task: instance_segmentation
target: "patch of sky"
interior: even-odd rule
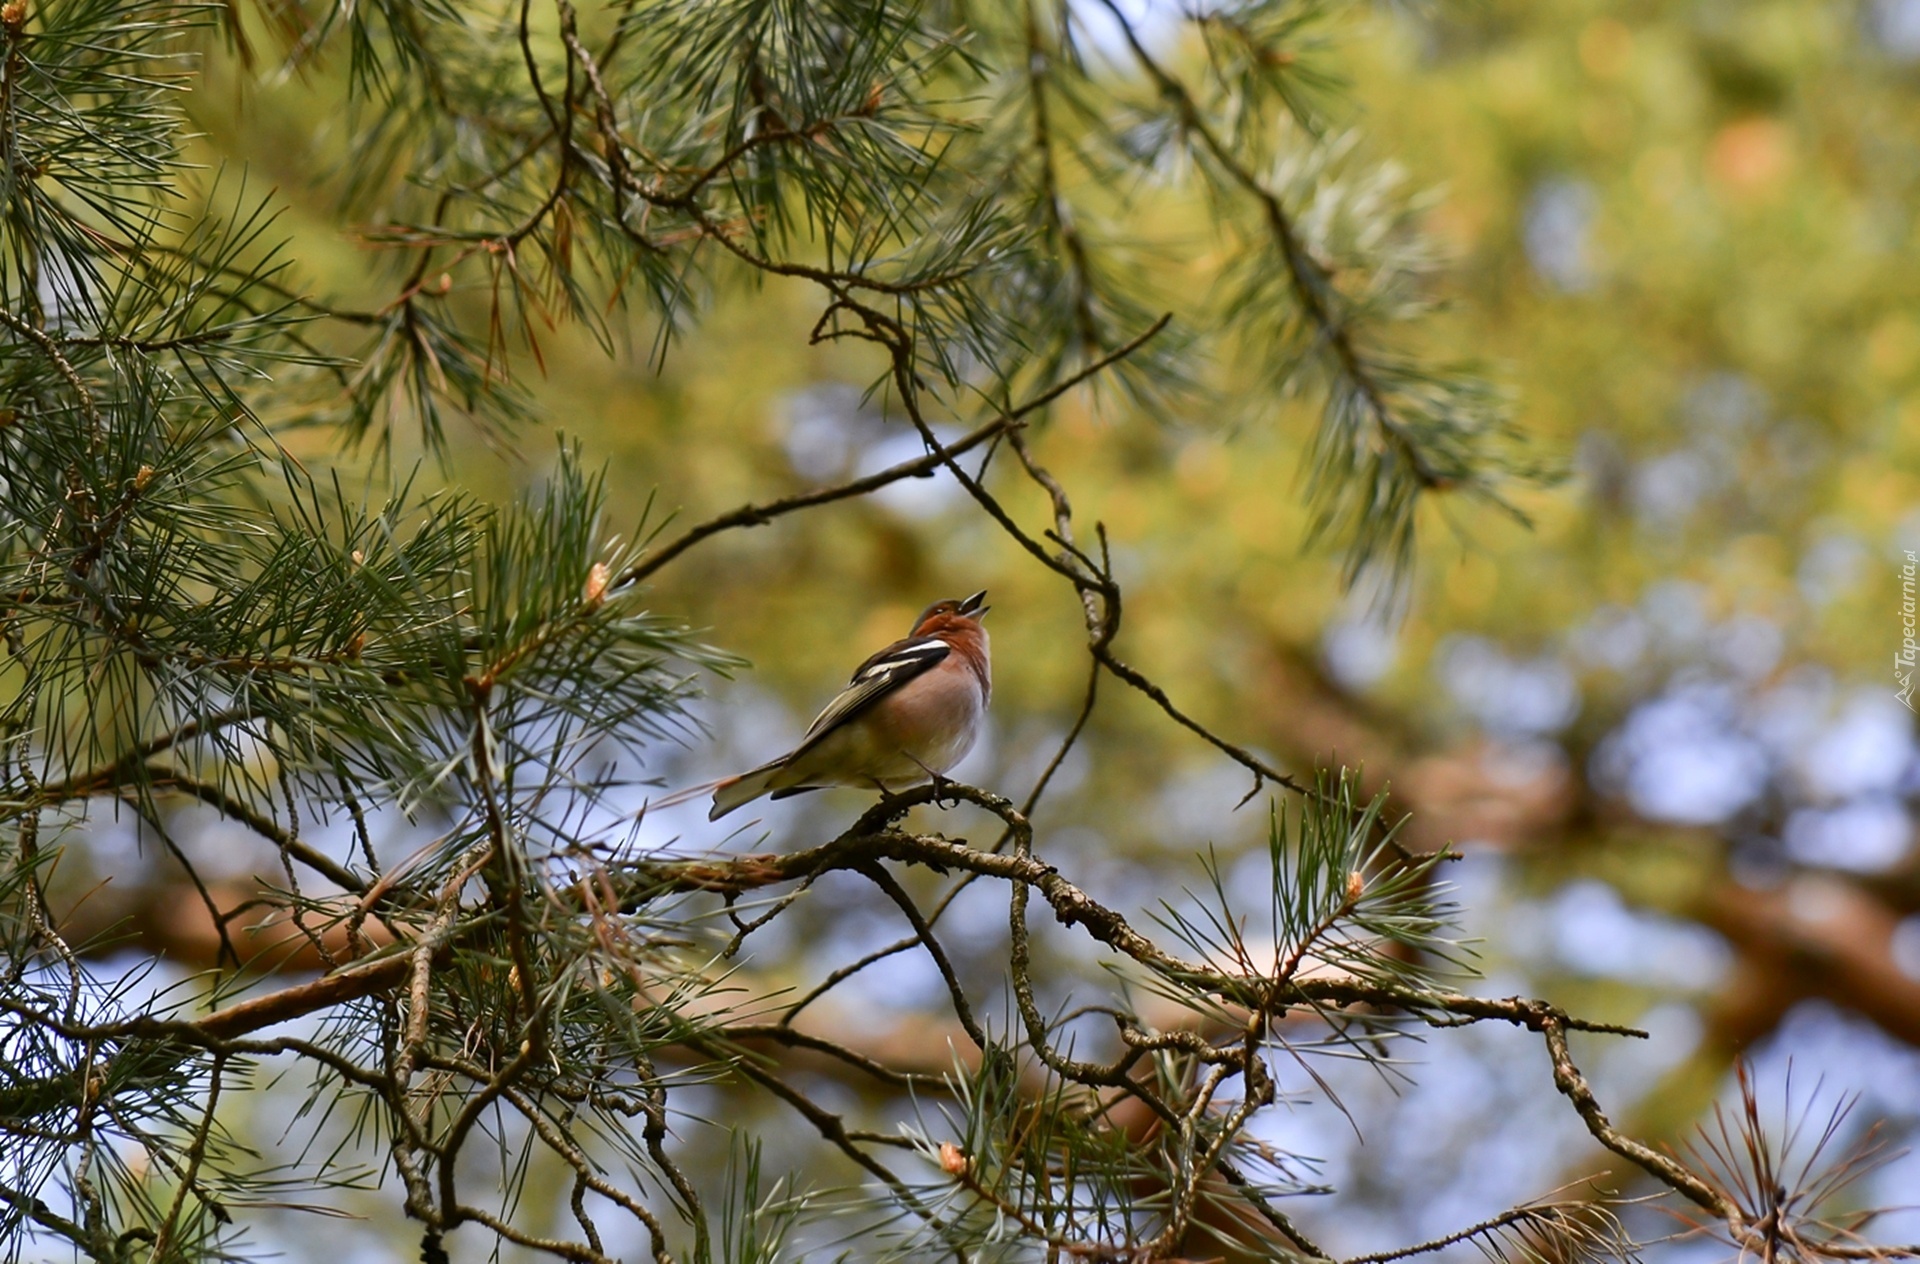
[[[1798,1117],[1809,1120],[1783,1171],[1796,1172],[1831,1113],[1857,1092],[1859,1100],[1823,1158],[1827,1164],[1838,1160],[1856,1145],[1878,1142],[1895,1161],[1873,1172],[1851,1192],[1847,1203],[1888,1209],[1872,1222],[1865,1236],[1881,1243],[1920,1239],[1920,1209],[1913,1192],[1920,1187],[1920,1165],[1901,1153],[1913,1144],[1920,1119],[1920,1051],[1892,1037],[1867,1020],[1823,1001],[1806,1001],[1795,1007],[1749,1059],[1763,1118],[1773,1138],[1785,1137],[1788,1122]],[[1722,1103],[1731,1109],[1736,1100],[1731,1082],[1722,1090]],[[1875,1120],[1888,1121],[1874,1137],[1865,1134]]]
[[[1898,923],[1892,936],[1890,948],[1892,958],[1901,972],[1913,980],[1920,981],[1920,913],[1906,917]]]
[[[1683,449],[1645,459],[1635,467],[1631,475],[1630,494],[1636,516],[1648,528],[1671,530],[1684,525],[1705,498],[1722,489],[1725,474],[1702,454]]]
[[[1705,992],[1720,984],[1731,967],[1732,953],[1722,938],[1703,926],[1629,907],[1614,888],[1595,879],[1570,883],[1545,901],[1515,909],[1510,918],[1513,951],[1549,956],[1573,974],[1635,981],[1666,988]]]
[[[1764,746],[1740,729],[1740,697],[1732,688],[1717,682],[1691,682],[1640,705],[1595,750],[1593,769],[1598,784],[1626,797],[1642,817],[1685,824],[1711,824],[1727,820],[1759,798],[1765,789],[1773,765]]]
[[[1589,181],[1558,175],[1541,181],[1533,187],[1523,212],[1522,243],[1529,262],[1540,279],[1554,289],[1575,294],[1591,291],[1598,281],[1598,258],[1592,235],[1599,208],[1598,197]]]
[[[814,483],[869,476],[922,455],[927,451],[918,432],[904,422],[891,422],[854,387],[844,383],[817,383],[788,394],[782,402],[780,421],[782,446],[794,471]],[[873,501],[900,517],[917,520],[935,517],[958,505],[967,495],[948,471],[940,470],[929,475],[899,480],[873,494]],[[961,430],[950,426],[933,425],[933,432],[944,443],[960,438]]]
[[[1857,537],[1836,526],[1826,526],[1816,530],[1805,546],[1796,569],[1796,581],[1802,594],[1810,605],[1821,609],[1851,592],[1866,575],[1869,562],[1869,550]]]
[[[1902,785],[1916,759],[1912,716],[1895,698],[1879,690],[1867,689],[1853,693],[1842,708],[1803,748],[1795,768],[1807,790],[1816,797],[1830,799],[1890,793]]]
[[[1490,638],[1462,634],[1444,639],[1435,655],[1440,679],[1458,707],[1492,736],[1520,740],[1560,732],[1578,716],[1581,700],[1573,674],[1557,657],[1545,654],[1522,658],[1510,655]]]
[[[1577,660],[1618,673],[1625,673],[1640,665],[1652,646],[1652,635],[1647,621],[1638,611],[1609,603],[1598,608],[1568,635],[1568,645]]]
[[[1920,61],[1920,0],[1874,0],[1864,8],[1864,25],[1867,36],[1882,52],[1896,60],[1906,62]]]
[[[1500,1026],[1437,1033],[1422,1044],[1395,1043],[1402,1060],[1391,1076],[1356,1060],[1316,1060],[1312,1070],[1339,1101],[1336,1106],[1325,1092],[1309,1092],[1299,1104],[1259,1113],[1251,1125],[1252,1134],[1290,1154],[1320,1156],[1326,1182],[1342,1192],[1333,1198],[1288,1209],[1316,1239],[1341,1255],[1382,1249],[1450,1232],[1550,1190],[1558,1173],[1586,1153],[1591,1141],[1541,1069],[1538,1038]],[[1282,1091],[1316,1088],[1305,1071],[1282,1063],[1275,1067]],[[1403,1197],[1408,1189],[1423,1191],[1420,1200]],[[1522,984],[1502,980],[1508,991]]]
[[[1835,808],[1798,808],[1789,815],[1782,834],[1786,854],[1801,864],[1866,872],[1882,872],[1897,865],[1908,853],[1913,828],[1904,804],[1889,797],[1871,797],[1850,802]]]
[[[1331,676],[1348,690],[1361,691],[1379,681],[1393,666],[1399,657],[1399,635],[1406,611],[1405,604],[1397,602],[1377,584],[1364,582],[1354,587],[1336,617],[1324,628],[1321,639],[1321,658]]]

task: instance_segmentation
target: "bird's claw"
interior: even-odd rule
[[[951,793],[954,782],[943,775],[929,770],[930,783],[933,790],[932,802],[935,806],[944,808],[958,806],[962,800],[957,794]]]

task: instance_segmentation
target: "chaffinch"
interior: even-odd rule
[[[763,795],[779,799],[830,786],[867,786],[889,794],[937,777],[957,765],[975,744],[991,694],[989,639],[981,621],[988,611],[984,590],[963,599],[937,601],[917,618],[908,636],[871,655],[853,674],[849,684],[825,707],[792,752],[715,785],[710,820],[716,820]]]

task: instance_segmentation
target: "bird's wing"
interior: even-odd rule
[[[798,746],[782,762],[788,762],[805,752],[840,725],[852,719],[885,696],[944,660],[953,651],[949,643],[937,637],[903,639],[874,654],[855,671],[849,683],[814,720]]]

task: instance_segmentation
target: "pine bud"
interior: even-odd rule
[[[941,1167],[951,1176],[958,1177],[965,1175],[970,1168],[970,1161],[965,1153],[954,1143],[945,1142],[940,1145],[939,1155]]]
[[[596,608],[602,603],[610,581],[610,572],[605,563],[595,562],[590,570],[583,589],[582,600],[588,608]]]
[[[1346,883],[1346,897],[1349,904],[1357,903],[1362,897],[1364,890],[1364,876],[1359,870],[1349,872]]]
[[[133,488],[136,493],[144,492],[151,483],[155,475],[153,467],[149,465],[143,464],[136,473],[133,482]]]
[[[27,14],[26,0],[7,0],[0,8],[0,24],[4,24],[9,32],[18,32],[23,25]]]

